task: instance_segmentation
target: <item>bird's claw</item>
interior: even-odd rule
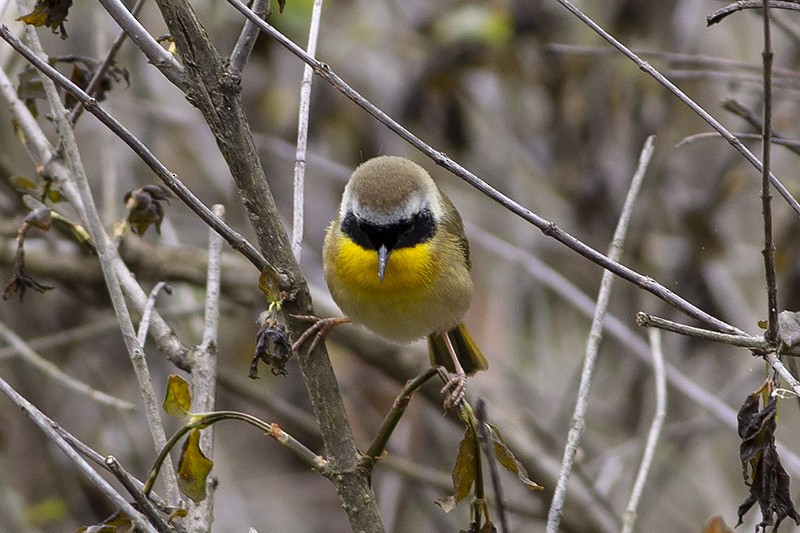
[[[464,399],[466,388],[467,379],[465,374],[461,373],[452,374],[448,381],[440,391],[441,394],[446,394],[446,397],[444,401],[444,410],[446,414],[450,412],[454,408]]]
[[[311,353],[320,341],[324,341],[327,336],[334,327],[340,324],[350,322],[350,318],[344,317],[320,318],[313,315],[291,315],[294,318],[312,323],[302,334],[292,346],[293,351],[297,352],[302,345],[305,344],[312,335],[315,335],[306,353]]]

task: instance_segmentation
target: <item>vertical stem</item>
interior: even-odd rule
[[[291,247],[296,260],[300,263],[302,248],[302,243],[304,231],[304,185],[310,109],[310,97],[314,74],[313,69],[306,63],[304,70],[301,86],[298,127],[298,132],[294,170],[294,182],[293,225]],[[307,52],[311,58],[315,56],[321,16],[322,0],[314,0],[308,41]]]
[[[662,348],[660,330],[651,327],[648,331],[653,362],[655,383],[656,405],[654,417],[651,424],[639,470],[631,494],[629,502],[623,515],[623,526],[622,533],[633,533],[637,517],[637,509],[652,462],[655,449],[661,433],[666,415],[667,395],[665,366]]]
[[[764,47],[762,54],[763,64],[764,102],[762,161],[762,186],[761,190],[762,210],[764,222],[764,247],[762,251],[765,264],[767,288],[768,312],[768,322],[765,338],[771,342],[775,342],[777,338],[778,316],[777,289],[775,258],[775,248],[773,239],[771,205],[770,177],[772,94],[771,90],[773,55],[771,40],[769,1],[763,0],[763,13]]]
[[[209,412],[215,409],[215,392],[217,372],[217,343],[218,331],[223,239],[213,229],[209,227],[208,261],[203,336],[202,341],[195,351],[196,355],[192,371],[192,412]],[[214,493],[207,481],[207,497],[198,504],[190,503],[187,518],[187,531],[211,531],[213,522]],[[214,449],[214,432],[212,424],[202,430],[200,438],[200,447],[207,456],[212,458]],[[223,205],[214,205],[212,209],[215,215],[223,219],[225,211]]]
[[[567,486],[574,464],[575,457],[585,426],[585,416],[588,408],[589,396],[595,364],[602,336],[602,331],[609,300],[613,277],[612,273],[606,269],[603,274],[595,311],[586,347],[578,394],[570,428],[562,459],[562,464],[549,511],[546,529],[547,533],[557,533],[560,524],[566,499]],[[641,152],[638,167],[633,177],[611,245],[608,256],[615,261],[619,259],[636,197],[654,149],[654,136],[649,136]]]

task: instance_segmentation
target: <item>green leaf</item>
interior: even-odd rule
[[[487,423],[490,438],[494,445],[495,454],[498,461],[505,469],[515,474],[522,483],[528,488],[532,490],[543,490],[543,487],[534,482],[528,477],[528,473],[524,466],[518,461],[513,453],[504,442],[499,429],[492,425]]]
[[[199,442],[201,430],[193,429],[186,440],[183,447],[177,473],[179,487],[184,494],[196,503],[203,501],[206,497],[206,480],[213,466],[213,462],[205,456],[200,448]]]
[[[184,379],[177,375],[171,374],[168,378],[167,390],[163,404],[164,411],[171,416],[178,418],[182,418],[186,416],[190,413],[191,405],[191,395],[189,385]]]

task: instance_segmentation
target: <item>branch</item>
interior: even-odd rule
[[[118,320],[122,337],[136,374],[148,424],[156,449],[160,449],[167,440],[159,415],[159,409],[143,350],[137,338],[114,264],[114,257],[119,257],[103,228],[80,156],[72,127],[55,85],[48,77],[40,76],[49,103],[70,175],[78,190],[84,209],[83,215],[88,223],[88,231],[92,237],[114,311]],[[166,479],[166,491],[171,503],[177,503],[180,499],[177,483],[173,475]],[[27,32],[36,58],[40,60],[43,55],[38,37],[30,25]]]
[[[654,329],[649,331],[649,336],[653,361],[656,398],[656,405],[655,412],[648,435],[640,466],[629,501],[623,516],[623,526],[622,533],[633,533],[637,515],[637,509],[650,468],[666,415],[667,393],[665,367],[660,332]]]
[[[296,338],[308,325],[296,316],[313,315],[313,308],[305,279],[294,256],[266,176],[257,154],[252,135],[242,104],[237,81],[213,46],[187,0],[156,0],[186,68],[187,82],[184,87],[187,96],[203,115],[230,170],[262,251],[270,266],[270,277],[276,291],[288,295],[281,304],[288,331]],[[379,532],[385,530],[368,476],[358,468],[358,455],[337,382],[323,343],[318,343],[315,351],[298,353],[298,361],[315,414],[320,425],[326,451],[332,473],[331,477],[353,530]],[[258,27],[265,23],[248,9]]]
[[[707,27],[718,23],[726,17],[741,10],[752,9],[760,9],[765,8],[765,3],[767,9],[770,7],[780,9],[800,11],[800,5],[794,2],[789,1],[771,0],[765,2],[762,0],[741,0],[733,3],[717,10],[707,17]]]
[[[245,64],[249,58],[258,36],[260,33],[257,26],[248,20],[245,23],[230,58],[230,71],[233,77],[241,77]],[[251,8],[260,18],[264,19],[270,15],[271,11],[270,6],[271,0],[255,0]]]
[[[176,86],[181,88],[185,82],[184,73],[184,68],[176,61],[174,57],[157,42],[120,0],[99,0],[108,13],[144,54],[153,65],[160,70],[165,77]]]
[[[6,25],[0,25],[0,38],[5,40],[30,63],[82,102],[88,111],[95,116],[134,151],[175,194],[207,224],[221,234],[232,247],[240,252],[260,270],[265,266],[263,257],[248,241],[213,214],[171,171],[161,163],[147,147],[118,121],[108,113],[91,97],[46,62],[37,57],[9,31]]]
[[[764,231],[764,246],[762,251],[765,267],[767,291],[768,314],[767,327],[764,338],[771,343],[775,343],[777,339],[778,321],[777,278],[775,260],[775,246],[773,238],[773,227],[771,203],[771,193],[769,180],[771,159],[772,95],[772,72],[773,56],[771,38],[769,7],[769,0],[763,0],[763,12],[764,49],[762,53],[763,63],[763,94],[764,106],[762,154],[763,165],[761,194]]]
[[[218,336],[222,246],[223,240],[213,229],[209,229],[208,262],[203,335],[202,342],[195,349],[195,361],[192,371],[192,409],[199,412],[209,412],[215,408],[218,353],[217,348]],[[216,484],[206,480],[207,490],[206,498],[199,503],[190,502],[187,518],[187,529],[191,531],[201,531],[210,530],[213,519],[214,493],[212,489]],[[214,450],[214,426],[209,426],[201,432],[199,444],[207,457],[212,458]],[[225,215],[225,208],[221,205],[215,205],[213,209],[216,215],[221,218]]]
[[[642,70],[648,74],[717,131],[761,173],[763,167],[762,162],[719,122],[647,62],[643,60],[607,32],[575,6],[568,0],[556,0],[563,6],[585,24],[637,65]],[[771,183],[784,198],[795,213],[800,214],[800,204],[777,178],[770,172],[769,177]]]
[[[57,445],[78,468],[99,490],[102,494],[106,495],[113,504],[129,516],[136,527],[150,533],[158,532],[130,503],[110,486],[70,445],[49,423],[47,418],[32,404],[11,387],[7,382],[0,377],[0,391],[10,398],[47,436],[51,440]]]
[[[109,50],[103,60],[97,65],[89,82],[84,89],[87,94],[94,97],[96,92],[104,78],[117,53],[127,38],[127,33],[123,30],[113,42]],[[70,112],[69,120],[74,125],[84,110],[83,103],[79,101]],[[145,0],[138,0],[132,8],[130,12],[132,17],[136,17],[144,4]]]
[[[610,259],[559,228],[553,223],[537,215],[491,186],[442,153],[425,143],[349,86],[326,64],[311,57],[301,48],[254,14],[239,0],[226,0],[236,9],[284,47],[314,69],[315,73],[422,153],[431,158],[434,162],[457,176],[516,215],[537,227],[547,236],[555,239],[574,251],[605,269],[647,291],[691,317],[721,331],[737,334],[740,330],[710,315],[658,283],[654,280]],[[796,209],[800,213],[800,203]]]
[[[297,140],[294,171],[293,218],[292,243],[292,250],[297,261],[300,262],[301,258],[304,227],[304,180],[305,176],[311,91],[313,80],[313,70],[310,65],[305,65],[301,84]],[[315,57],[322,7],[322,0],[314,0],[308,41],[307,54],[311,57]]]
[[[585,357],[573,416],[562,460],[562,465],[548,515],[547,533],[557,533],[560,523],[567,490],[567,484],[573,468],[576,453],[583,434],[595,364],[602,338],[603,325],[608,306],[613,279],[611,272],[604,271],[585,352]],[[618,223],[610,246],[609,255],[610,259],[616,261],[621,255],[625,238],[629,225],[634,205],[654,149],[654,137],[650,136],[645,143],[639,158],[639,165],[632,179]]]
[[[57,366],[37,353],[30,345],[12,331],[4,322],[0,321],[0,338],[4,339],[9,346],[13,350],[27,363],[41,371],[56,382],[97,402],[125,411],[132,411],[136,407],[129,402],[105,393],[77,380],[65,373]]]

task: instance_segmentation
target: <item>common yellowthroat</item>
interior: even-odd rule
[[[461,322],[469,307],[473,293],[468,245],[460,215],[450,200],[437,186],[426,170],[408,159],[394,156],[380,156],[367,161],[356,168],[345,187],[339,212],[328,228],[323,247],[324,275],[333,299],[350,319],[390,341],[409,342],[427,336],[432,365],[442,365],[455,375],[443,390],[451,392],[444,405],[448,411],[463,398],[467,375],[489,367],[486,359]]]

